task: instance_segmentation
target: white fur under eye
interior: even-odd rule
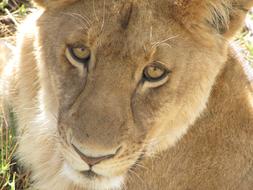
[[[76,68],[80,71],[79,72],[80,77],[84,76],[85,72],[87,71],[87,67],[86,67],[82,64],[73,58],[73,56],[72,56],[70,51],[69,48],[66,48],[65,53],[65,55],[68,60],[73,66],[78,67]]]
[[[72,56],[70,51],[69,48],[66,48],[65,53],[65,55],[69,62],[74,66],[80,68],[80,69],[84,67],[82,63],[81,65],[80,62],[79,62],[72,57],[74,56]]]

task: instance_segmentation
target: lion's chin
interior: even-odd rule
[[[101,176],[91,172],[92,173],[86,172],[82,173],[75,170],[70,166],[66,163],[64,163],[61,171],[61,175],[62,175],[70,180],[75,184],[78,186],[83,187],[87,188],[85,189],[98,190],[120,190],[122,186],[124,181],[124,176],[108,177]]]

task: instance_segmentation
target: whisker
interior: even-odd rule
[[[150,44],[152,42],[153,34],[153,27],[151,25],[150,30]]]
[[[102,21],[101,32],[103,31],[105,23],[105,13],[106,7],[105,9],[106,5],[106,1],[105,3],[106,0],[104,0],[103,11],[103,17]]]
[[[171,48],[172,46],[168,43],[164,42],[159,44],[157,45],[159,46],[163,46],[161,45],[167,46]]]
[[[159,61],[156,61],[156,62],[164,65],[168,65],[168,63],[161,61],[157,60]]]
[[[140,180],[142,184],[146,187],[146,185],[144,181],[134,170],[130,169],[129,168],[129,172],[133,174]],[[146,189],[145,187],[144,189]]]
[[[149,170],[149,168],[148,168],[143,165],[139,163],[135,163],[136,166],[146,170]]]
[[[156,48],[162,44],[166,44],[169,45],[169,44],[165,42],[168,42],[170,40],[174,39],[180,36],[178,35],[174,35],[176,36],[169,37],[163,40],[158,42],[152,43],[152,48]]]
[[[99,21],[99,19],[96,13],[95,7],[95,3],[94,0],[93,1],[93,9],[94,15],[96,20]]]
[[[65,15],[70,16],[75,19],[80,23],[81,23],[81,25],[82,29],[86,31],[87,30],[89,29],[88,25],[85,24],[87,23],[82,22],[82,21],[79,16],[78,18],[77,16],[72,14],[73,13],[62,13]]]
[[[78,17],[79,17],[89,25],[87,26],[91,26],[91,21],[88,16],[79,14],[80,13],[71,13],[74,15]]]

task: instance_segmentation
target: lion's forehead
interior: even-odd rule
[[[90,33],[93,38],[103,38],[107,40],[107,42],[112,41],[120,43],[120,39],[126,44],[130,45],[134,48],[140,48],[138,44],[146,44],[152,42],[157,41],[177,35],[182,32],[183,28],[173,20],[175,19],[168,16],[167,12],[163,13],[157,11],[154,4],[141,1],[133,5],[128,2],[130,1],[111,1],[107,3],[103,1],[96,1],[94,4],[86,1],[78,1],[77,3],[69,6],[59,12],[59,10],[47,15],[47,20],[50,21],[56,19],[54,22],[46,22],[45,28],[52,28],[56,27],[65,28],[67,29],[60,32],[68,34],[74,33],[78,30],[83,32],[83,34],[78,33],[77,36],[89,34]]]

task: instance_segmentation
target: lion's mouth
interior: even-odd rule
[[[73,183],[77,185],[79,188],[79,186],[86,189],[94,189],[101,190],[116,189],[120,189],[120,188],[124,181],[124,177],[122,176],[116,176],[108,177],[98,173],[98,172],[91,170],[93,169],[79,171],[73,168],[66,162],[64,162],[64,163],[61,174]]]
[[[92,179],[102,177],[102,176],[98,174],[91,170],[87,170],[89,171],[84,171],[80,172],[83,176],[89,179]]]

